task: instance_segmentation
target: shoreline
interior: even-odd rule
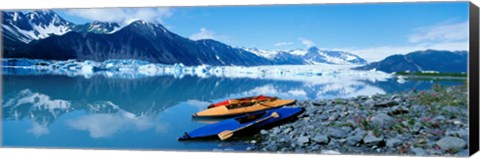
[[[305,107],[305,112],[299,115],[298,119],[270,129],[262,130],[253,136],[251,143],[253,147],[247,148],[248,151],[291,153],[345,154],[405,155],[428,156],[468,156],[468,121],[467,100],[468,94],[466,85],[443,87],[435,84],[431,89],[422,91],[412,90],[405,92],[386,94],[379,94],[371,96],[361,96],[345,99],[329,99],[297,102],[295,106]]]

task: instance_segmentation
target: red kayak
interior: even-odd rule
[[[247,104],[251,104],[259,102],[270,101],[277,99],[277,97],[273,97],[269,96],[260,95],[258,96],[247,97],[241,98],[231,99],[220,102],[213,104],[209,105],[208,108],[211,108],[221,106],[230,106]]]

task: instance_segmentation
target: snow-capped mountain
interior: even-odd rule
[[[160,24],[146,22],[139,20],[124,26],[114,23],[96,21],[81,25],[76,25],[67,21],[51,10],[39,10],[26,13],[20,11],[14,12],[2,12],[4,17],[2,26],[4,31],[2,35],[4,40],[4,48],[3,55],[7,58],[24,58],[54,60],[66,60],[70,59],[102,61],[110,59],[129,59],[142,60],[154,63],[171,64],[180,63],[186,65],[226,65],[249,66],[281,64],[281,65],[292,64],[300,65],[307,64],[366,64],[365,60],[355,55],[345,52],[320,50],[314,47],[307,49],[299,49],[284,51],[272,51],[253,49],[236,48],[214,40],[191,40],[171,32]]]
[[[361,65],[367,63],[367,61],[360,57],[349,52],[339,51],[321,50],[316,47],[310,47],[312,48],[304,49],[282,50],[277,51],[273,50],[261,50],[254,48],[243,48],[246,50],[251,52],[255,54],[266,58],[277,64],[318,64],[322,63],[331,64],[340,64],[344,65],[349,64]]]
[[[50,10],[37,10],[31,12],[25,13],[18,11],[9,12],[7,11],[2,12],[3,17],[2,24],[3,33],[6,40],[10,40],[14,42],[18,42],[27,43],[33,40],[43,39],[48,37],[53,34],[54,35],[62,35],[70,31],[74,24],[67,21],[54,12]]]
[[[73,31],[85,33],[88,32],[95,33],[99,33],[103,34],[112,33],[119,30],[121,28],[120,24],[112,22],[107,22],[93,21],[95,22],[88,23],[81,25],[76,25],[73,29]]]
[[[181,63],[188,66],[205,64],[210,65],[240,65],[244,66],[265,65],[273,64],[272,62],[264,58],[242,49],[235,48],[217,41],[211,40],[200,40],[194,41],[171,32],[161,25],[138,20],[131,23],[117,31],[107,34],[102,34],[89,32],[83,33],[71,31],[61,36],[51,36],[47,38],[30,43],[26,46],[18,48],[12,51],[8,51],[4,52],[4,57],[11,58],[24,58],[54,60],[66,60],[70,59],[85,60],[104,61],[110,59],[133,59],[146,61],[154,63],[171,64]]]

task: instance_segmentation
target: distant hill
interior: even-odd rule
[[[426,50],[424,51],[417,51],[409,53],[405,55],[393,55],[388,57],[383,60],[378,62],[374,62],[366,65],[355,68],[355,69],[360,70],[371,70],[373,69],[386,72],[388,73],[408,71],[413,72],[427,71],[450,72],[458,73],[461,72],[467,72],[468,62],[468,51],[452,51],[430,50]]]

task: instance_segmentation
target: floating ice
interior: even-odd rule
[[[137,60],[107,60],[103,62],[67,60],[65,61],[43,60],[31,59],[2,59],[3,70],[3,74],[27,75],[36,74],[49,74],[73,76],[83,76],[87,78],[97,75],[114,78],[126,78],[131,79],[155,76],[163,76],[168,75],[180,78],[187,75],[201,77],[201,78],[214,77],[241,78],[267,79],[278,80],[308,81],[310,83],[321,83],[330,82],[333,80],[366,80],[374,82],[379,81],[384,81],[393,76],[379,71],[363,71],[351,70],[352,66],[346,65],[331,65],[327,64],[311,65],[276,65],[247,67],[241,66],[212,66],[208,65],[190,66],[186,66],[182,64],[166,65]]]

